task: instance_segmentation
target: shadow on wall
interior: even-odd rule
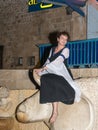
[[[50,43],[54,46],[58,45],[57,44],[57,35],[59,31],[55,31],[50,33],[49,32],[48,38]]]

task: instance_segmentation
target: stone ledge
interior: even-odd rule
[[[16,90],[18,89],[22,90],[20,89],[35,89],[35,85],[30,81],[28,74],[28,70],[0,70],[0,85],[3,86],[4,86],[10,89],[15,90],[16,88]]]
[[[79,69],[71,69],[71,71],[73,75],[74,78],[78,78],[81,77],[85,78],[90,77],[98,77],[98,68],[81,68]]]
[[[29,78],[28,74],[28,70],[0,70],[0,85],[3,86],[4,86],[12,90],[16,90],[27,89],[35,89],[35,84],[32,83]],[[98,75],[98,69],[96,68],[82,68],[80,69],[71,69],[72,73],[74,78],[85,77],[85,78],[88,77],[97,77]]]

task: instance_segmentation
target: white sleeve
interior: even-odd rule
[[[69,49],[67,48],[65,48],[62,52],[60,56],[61,56],[65,59],[67,59],[69,56]]]
[[[46,65],[47,69],[47,71],[53,71],[54,72],[56,70],[60,71],[62,68],[64,60],[68,58],[69,56],[69,49],[68,48],[64,48],[64,49],[60,55],[53,61]]]

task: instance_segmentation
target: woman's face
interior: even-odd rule
[[[68,40],[68,36],[64,35],[61,35],[58,39],[57,37],[58,44],[62,46],[65,46]]]

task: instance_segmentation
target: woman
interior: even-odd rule
[[[66,104],[72,104],[76,101],[77,103],[80,99],[81,93],[80,91],[74,82],[71,74],[66,64],[66,61],[69,56],[69,50],[66,46],[68,39],[69,41],[69,36],[67,32],[63,31],[64,32],[59,32],[57,35],[57,42],[58,42],[57,46],[52,48],[50,51],[49,57],[48,58],[46,62],[43,67],[39,69],[35,69],[35,72],[39,75],[41,76],[41,80],[40,95],[40,103],[52,103],[53,107],[53,111],[51,116],[50,119],[50,123],[54,123],[57,117],[58,113],[58,102],[62,102]]]

